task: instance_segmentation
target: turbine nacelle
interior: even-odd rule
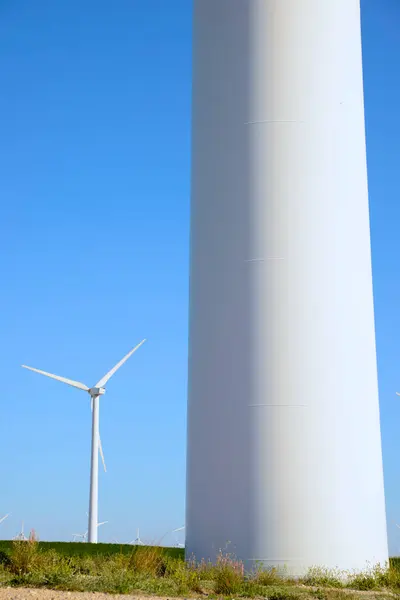
[[[89,389],[88,392],[92,398],[98,396],[102,395],[104,394],[106,390],[104,388],[100,387],[93,387]]]

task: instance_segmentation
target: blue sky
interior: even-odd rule
[[[36,527],[41,539],[70,539],[72,533],[86,530],[90,433],[90,400],[82,393],[20,369],[23,362],[92,384],[144,336],[150,339],[110,382],[101,406],[101,433],[109,472],[100,476],[100,520],[110,520],[99,533],[101,541],[133,539],[138,526],[144,539],[157,540],[184,521],[190,143],[191,45],[191,2],[187,0],[63,0],[0,0],[1,166],[0,272],[3,278],[0,299],[0,352],[2,425],[0,439],[0,513],[13,512],[1,526],[0,537],[12,537],[25,519],[26,528]],[[393,393],[400,388],[399,166],[400,140],[400,5],[398,0],[363,0],[364,63],[375,299],[385,478],[391,552],[400,554],[400,532],[393,523],[400,520],[400,400]]]

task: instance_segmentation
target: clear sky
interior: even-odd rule
[[[100,520],[110,521],[99,532],[101,541],[131,541],[140,526],[142,539],[155,541],[184,522],[186,412],[191,59],[191,0],[0,0],[0,165],[0,269],[1,277],[0,312],[1,427],[0,444],[0,514],[13,513],[0,527],[0,537],[13,537],[24,519],[27,530],[34,526],[41,539],[70,539],[72,533],[86,531],[90,441],[90,403],[86,394],[20,369],[22,362],[92,384],[142,338],[149,340],[109,383],[107,395],[101,400],[101,434],[109,473],[100,475]],[[386,493],[391,553],[400,553],[400,481],[400,399],[393,394],[400,386],[399,166],[400,162],[400,4],[398,0],[362,0],[365,86],[377,337]]]

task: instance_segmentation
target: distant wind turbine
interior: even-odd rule
[[[75,542],[79,540],[77,539],[81,539],[83,543],[87,541],[88,533],[88,531],[84,532],[86,533],[81,534],[75,533],[77,534],[72,534],[72,541]],[[97,524],[97,527],[99,527],[103,525],[108,523],[108,521],[104,521]]]
[[[184,544],[178,541],[175,535],[175,547],[182,548],[184,548]],[[185,526],[184,526],[177,528],[172,531],[172,533],[176,533],[184,530],[185,528]]]
[[[14,540],[23,541],[27,541],[28,539],[25,534],[24,531],[24,522],[22,522],[21,530],[19,534],[18,534],[13,538]]]
[[[98,455],[100,451],[103,462],[104,469],[106,469],[104,459],[99,433],[99,397],[105,393],[105,385],[115,373],[146,340],[144,339],[125,356],[103,377],[91,388],[82,383],[62,377],[34,368],[24,365],[22,367],[56,380],[86,392],[90,395],[91,399],[92,413],[92,434],[91,457],[90,492],[88,533],[89,537],[89,543],[97,543],[98,515]]]
[[[143,546],[144,544],[140,537],[140,533],[138,528],[137,530],[137,537],[129,543],[135,545],[139,545]]]

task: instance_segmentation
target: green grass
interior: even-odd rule
[[[346,574],[319,568],[312,569],[302,580],[296,581],[273,569],[246,573],[242,562],[227,554],[220,554],[216,564],[204,562],[184,562],[183,550],[151,546],[147,547],[109,544],[55,543],[38,542],[33,539],[26,542],[0,542],[0,586],[31,587],[76,591],[105,592],[115,594],[138,593],[174,597],[180,596],[191,597],[206,595],[212,598],[262,598],[270,600],[355,600],[362,591],[364,600],[383,599],[400,596],[400,559],[392,559],[389,568],[375,567],[361,573]]]
[[[117,554],[131,554],[136,547],[128,544],[111,544],[103,543],[95,544],[72,542],[38,542],[38,548],[43,551],[54,550],[59,554],[65,556],[91,556],[95,555],[102,556],[111,556]],[[173,558],[184,559],[184,550],[180,548],[163,548],[163,552],[167,555]],[[0,551],[10,553],[13,546],[13,541],[0,541]]]

